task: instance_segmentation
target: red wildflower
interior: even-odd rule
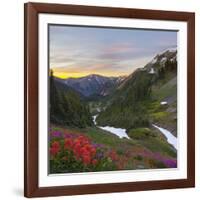
[[[93,146],[91,149],[91,152],[92,156],[95,156],[96,152],[96,150]]]
[[[69,139],[65,139],[64,148],[65,149],[71,149],[73,145],[73,141],[70,137]]]
[[[53,143],[52,141],[51,147],[54,148],[60,148],[60,143],[58,141],[54,141]]]
[[[87,138],[82,135],[81,135],[77,138],[82,141],[86,139]]]
[[[90,144],[86,144],[85,147],[87,151],[91,151],[91,145]]]
[[[86,147],[82,147],[80,151],[83,156],[85,155],[89,155],[90,153],[87,149]]]
[[[51,147],[50,149],[50,153],[53,157],[54,156],[59,152],[59,149]]]
[[[93,161],[92,159],[92,164],[95,165],[97,164],[97,160],[95,158]]]
[[[83,137],[81,140],[82,145],[89,145],[89,140],[88,139]]]
[[[87,155],[84,155],[83,157],[83,161],[85,165],[86,165],[90,164],[91,160],[91,157]]]
[[[81,147],[81,146],[80,142],[76,142],[78,143],[75,143],[74,148],[76,149],[80,149]]]
[[[75,145],[77,143],[78,143],[82,142],[77,138],[74,140]]]
[[[54,156],[59,152],[61,148],[60,147],[60,143],[57,141],[55,141],[51,144],[50,153],[53,157]]]

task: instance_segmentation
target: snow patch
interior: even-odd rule
[[[165,57],[163,57],[160,62],[162,63],[167,61],[167,58]]]
[[[174,62],[176,59],[176,57],[174,57],[169,60],[172,62]]]
[[[157,62],[157,57],[153,58],[153,60],[149,63],[154,64]]]
[[[176,52],[177,51],[177,47],[172,47],[168,49],[167,50],[171,52]]]
[[[159,130],[164,134],[167,139],[168,143],[172,145],[176,150],[177,148],[177,139],[172,133],[167,130],[163,128],[159,127],[158,126],[153,124],[153,126]]]
[[[149,70],[149,74],[155,74],[155,72],[154,68],[151,68],[150,72]]]
[[[99,128],[100,128],[107,131],[111,132],[111,133],[116,135],[120,138],[125,138],[129,139],[131,138],[127,135],[126,130],[127,129],[118,128],[107,126],[103,127],[99,126]]]
[[[167,105],[168,103],[165,101],[163,101],[159,104],[163,105]]]
[[[161,55],[166,52],[168,51],[171,52],[176,52],[177,51],[177,47],[171,47],[169,48],[168,48],[159,53],[159,55]]]

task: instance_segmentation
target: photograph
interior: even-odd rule
[[[80,173],[108,171],[170,169],[178,167],[178,151],[177,112],[177,65],[178,47],[177,38],[179,33],[175,30],[145,29],[133,28],[86,26],[53,24],[48,24],[48,105],[48,174]]]

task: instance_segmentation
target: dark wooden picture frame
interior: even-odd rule
[[[25,136],[24,143],[24,195],[28,197],[56,196],[61,195],[74,195],[100,193],[119,192],[162,189],[189,187],[194,187],[195,183],[195,17],[194,13],[169,11],[147,10],[139,9],[117,8],[82,6],[54,4],[32,3],[25,3],[25,30],[24,34],[25,40],[24,50],[25,48],[24,63],[24,116],[24,132]],[[130,182],[82,185],[69,186],[39,187],[38,178],[39,171],[38,164],[38,155],[39,151],[38,136],[38,86],[39,88],[38,79],[38,16],[40,13],[61,14],[66,14],[84,16],[94,16],[105,17],[124,18],[147,19],[159,20],[180,21],[187,22],[187,31],[188,39],[187,48],[188,52],[187,57],[187,114],[187,177],[186,179],[151,181]]]

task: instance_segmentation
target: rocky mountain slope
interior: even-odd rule
[[[100,113],[97,118],[97,122],[102,126],[108,125],[116,127],[122,127],[128,130],[135,128],[142,127],[149,127],[152,123],[159,124],[168,129],[172,131],[174,135],[176,135],[177,129],[176,124],[177,112],[176,108],[177,100],[177,60],[176,62],[177,53],[176,49],[169,49],[157,55],[146,65],[142,68],[138,69],[128,76],[117,88],[110,100],[110,103],[104,111]]]

